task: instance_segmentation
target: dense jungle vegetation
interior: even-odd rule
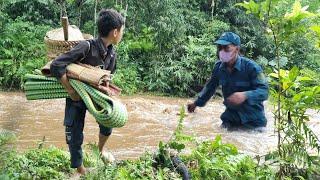
[[[274,50],[275,46],[262,21],[253,15],[246,13],[245,9],[234,5],[240,2],[235,0],[221,1],[194,0],[156,1],[142,0],[138,1],[122,0],[106,1],[82,0],[67,0],[65,4],[70,23],[76,25],[85,33],[95,34],[94,11],[103,8],[114,8],[126,14],[126,26],[125,33],[122,43],[117,47],[118,57],[118,70],[115,82],[124,89],[126,93],[130,93],[152,91],[166,94],[184,96],[193,96],[198,92],[209,77],[216,59],[216,47],[211,43],[225,31],[232,31],[240,35],[242,42],[242,54],[255,60],[261,64],[266,72],[271,72],[276,65]],[[0,39],[1,43],[0,52],[0,88],[5,89],[21,89],[24,74],[43,65],[46,60],[46,54],[43,37],[48,30],[60,27],[61,2],[52,0],[1,0],[0,5],[1,10],[0,17]],[[281,57],[281,67],[288,69],[294,66],[303,69],[307,68],[316,72],[320,71],[319,59],[320,55],[319,47],[315,46],[317,39],[315,34],[307,36],[300,36],[296,34],[294,38],[288,39],[283,45],[283,51],[288,52],[286,56]],[[318,0],[306,0],[301,2],[302,6],[309,5],[309,12],[318,13],[319,4]],[[288,0],[279,2],[279,15],[283,15],[290,10],[286,7],[291,7],[294,2],[293,0]]]

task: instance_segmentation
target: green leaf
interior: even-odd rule
[[[312,26],[309,28],[313,31],[320,37],[320,25],[315,25],[313,26]]]
[[[252,0],[248,1],[250,2],[246,1],[242,2],[244,3],[236,3],[235,6],[240,6],[246,9],[246,13],[249,14],[251,13],[252,14],[260,18],[260,5],[254,1]]]
[[[171,142],[169,145],[169,147],[178,151],[180,151],[184,149],[185,147],[185,145],[181,143],[175,142]]]
[[[289,72],[289,78],[292,82],[295,81],[299,73],[299,71],[298,67],[294,66]]]
[[[320,25],[313,25],[315,26],[311,26],[310,28],[314,33],[315,31],[317,39],[316,42],[316,47],[319,48],[320,48]]]
[[[309,77],[303,76],[304,77],[298,76],[297,79],[297,81],[312,81],[314,80]]]
[[[301,99],[302,95],[300,94],[295,94],[293,98],[294,103],[295,102],[299,102]]]
[[[308,6],[302,7],[301,6],[300,0],[296,0],[292,8],[292,9],[291,13],[286,13],[285,15],[285,19],[292,21],[293,23],[297,23],[301,21],[301,20],[306,18],[313,17],[316,15],[307,11]]]

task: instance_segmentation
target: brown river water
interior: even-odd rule
[[[134,96],[123,96],[119,98],[127,107],[129,114],[129,120],[124,127],[114,129],[112,135],[106,145],[107,149],[114,154],[117,159],[134,159],[138,157],[146,151],[154,151],[157,147],[159,141],[168,141],[176,127],[179,117],[178,115],[180,107],[192,101],[193,99],[164,97],[140,95]],[[67,150],[65,142],[63,121],[64,115],[65,99],[27,101],[23,93],[19,92],[0,92],[0,128],[14,131],[18,139],[15,145],[20,152],[30,148],[36,148],[45,135],[45,146],[53,145]],[[221,99],[212,99],[205,107],[197,109],[195,113],[187,115],[184,121],[185,131],[196,136],[200,140],[214,139],[216,135],[221,135],[224,142],[232,143],[237,146],[240,151],[251,155],[263,155],[276,147],[277,139],[273,129],[274,123],[270,105],[266,104],[266,112],[268,123],[265,132],[261,133],[254,131],[244,131],[242,130],[229,132],[220,128],[221,121],[219,116],[225,110]],[[84,132],[85,136],[84,144],[93,143],[97,143],[98,139],[98,126],[93,117],[88,112],[87,114]],[[320,138],[320,112],[310,111],[311,119],[309,124]]]

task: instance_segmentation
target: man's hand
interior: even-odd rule
[[[195,103],[191,103],[187,105],[187,108],[189,113],[193,113],[195,110],[197,106],[196,107]]]
[[[233,105],[239,105],[243,103],[247,98],[245,94],[245,92],[236,92],[234,93],[227,98],[227,102]]]

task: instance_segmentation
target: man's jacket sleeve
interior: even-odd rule
[[[248,104],[252,105],[257,104],[262,102],[268,98],[268,85],[265,77],[262,71],[261,67],[256,65],[257,66],[253,66],[252,69],[249,74],[251,81],[250,83],[253,88],[253,90],[247,91],[245,92],[247,97],[247,100]]]
[[[220,63],[216,63],[216,64],[213,71],[210,79],[206,84],[205,86],[200,93],[196,101],[195,100],[195,105],[198,106],[203,107],[206,103],[213,95],[214,94],[219,83],[219,80],[217,76]]]
[[[69,51],[63,54],[58,57],[51,63],[50,70],[52,75],[59,79],[66,73],[66,67],[70,64],[79,61],[86,56],[86,54],[89,50],[89,45],[87,41],[82,41],[74,47]]]

